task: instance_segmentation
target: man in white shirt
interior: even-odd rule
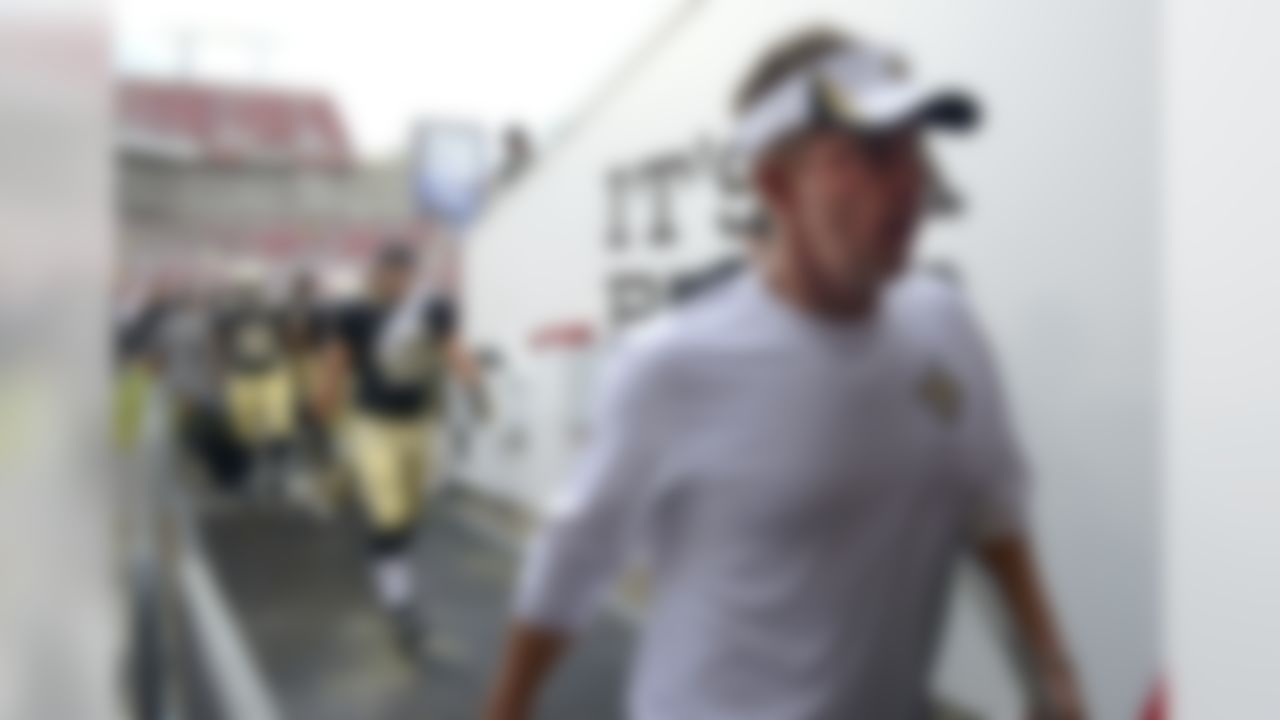
[[[592,439],[563,502],[534,548],[519,590],[516,623],[489,707],[488,720],[526,720],[533,715],[537,693],[575,630],[582,627],[634,547],[643,550],[652,574],[652,598],[626,707],[631,720],[917,720],[927,717],[930,668],[951,572],[962,555],[972,549],[991,574],[1025,643],[1044,694],[1040,717],[1083,719],[1080,692],[1042,588],[1026,530],[1024,470],[985,343],[957,291],[942,279],[906,272],[914,235],[933,187],[921,133],[930,128],[964,129],[977,119],[969,97],[918,87],[895,55],[819,29],[793,37],[766,56],[739,93],[736,145],[771,221],[768,248],[749,271],[626,338],[601,393]]]

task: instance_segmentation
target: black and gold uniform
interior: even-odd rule
[[[255,304],[244,304],[224,311],[219,319],[217,329],[226,378],[224,399],[234,434],[249,449],[286,446],[294,433],[296,412],[295,393],[284,342],[284,326],[279,314],[266,307]]]
[[[332,333],[347,350],[353,382],[346,433],[348,459],[355,475],[356,489],[377,543],[395,546],[404,545],[421,509],[422,499],[432,473],[431,435],[443,401],[444,347],[455,333],[456,313],[453,304],[440,298],[422,302],[415,312],[413,332],[391,344],[382,337],[399,309],[372,301],[359,301],[340,309],[333,318]]]

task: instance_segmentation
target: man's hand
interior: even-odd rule
[[[1086,720],[1089,716],[1085,708],[1084,697],[1076,679],[1075,671],[1064,662],[1055,667],[1040,668],[1036,673],[1038,694],[1037,705],[1028,712],[1027,720]]]
[[[452,374],[461,384],[465,390],[472,412],[479,421],[486,422],[490,419],[492,412],[491,403],[483,381],[483,374],[479,364],[472,355],[463,345],[457,337],[450,339],[445,349],[446,361]]]
[[[482,720],[533,720],[531,708],[520,706],[504,697],[496,697],[491,700]]]
[[[568,645],[568,638],[564,634],[527,625],[517,624],[510,634],[504,659],[484,716],[484,720],[532,720],[536,698],[541,687]]]
[[[1044,720],[1086,720],[1088,716],[1084,704],[1084,699],[1077,682],[1075,674],[1069,667],[1046,669],[1042,674],[1045,697],[1049,714]]]

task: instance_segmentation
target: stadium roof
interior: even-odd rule
[[[197,81],[126,78],[117,84],[119,145],[123,151],[197,162],[301,165],[320,168],[347,168],[353,161],[349,138],[337,106],[324,94],[280,88],[220,85]]]

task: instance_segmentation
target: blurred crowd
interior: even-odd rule
[[[295,492],[313,494],[318,488],[302,485],[302,464],[323,461],[322,429],[306,403],[315,386],[326,312],[344,296],[332,284],[309,270],[280,271],[264,265],[243,263],[196,275],[160,275],[123,286],[116,299],[115,342],[117,368],[117,441],[125,449],[139,442],[150,400],[165,403],[172,423],[195,465],[222,489],[262,495]]]

